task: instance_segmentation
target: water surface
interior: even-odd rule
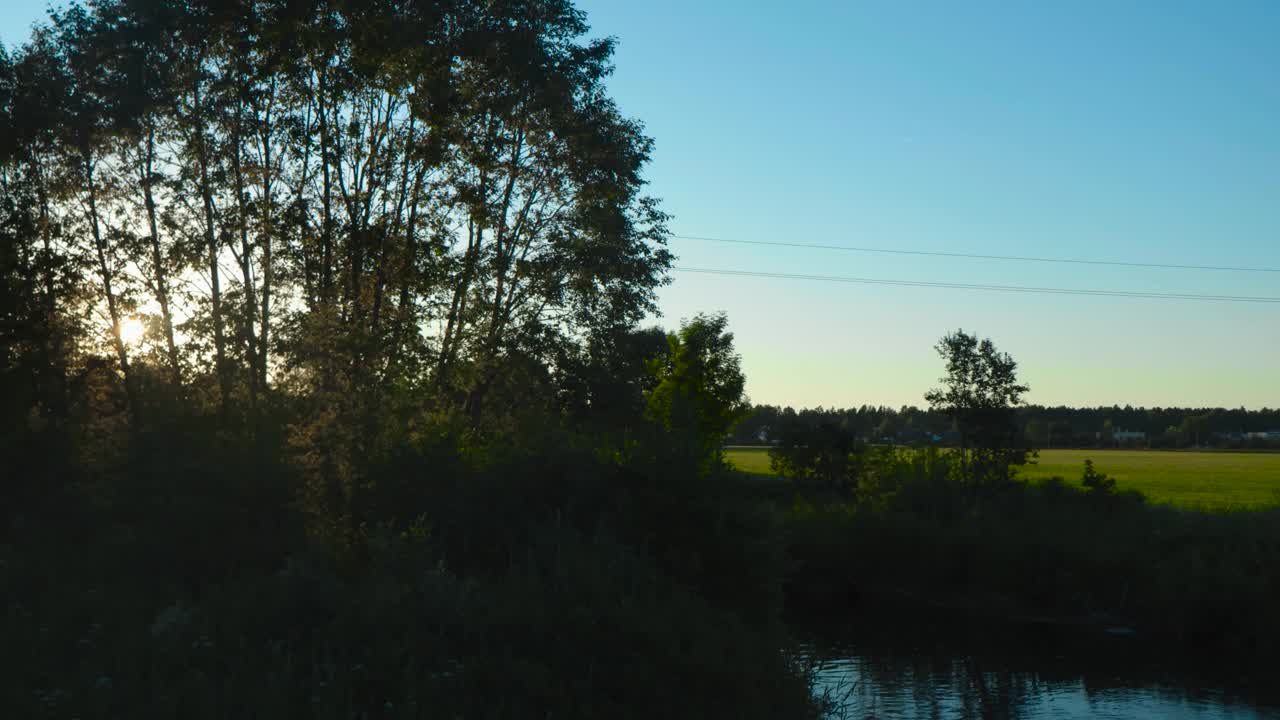
[[[985,623],[948,617],[892,617],[887,613],[868,612],[850,622],[802,629],[806,658],[815,664],[819,685],[838,704],[833,718],[867,719],[934,718],[941,720],[977,718],[1061,719],[1090,718],[1158,718],[1202,720],[1280,718],[1280,681],[1273,672],[1229,658],[1192,657],[1141,639],[1110,637],[1095,628],[1064,628]]]

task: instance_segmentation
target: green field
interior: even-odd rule
[[[1138,489],[1152,501],[1197,509],[1255,508],[1280,504],[1280,453],[1186,452],[1126,450],[1041,450],[1038,464],[1028,466],[1022,474],[1033,481],[1059,475],[1072,482],[1079,482],[1084,460],[1091,457],[1097,469],[1116,479],[1118,490]],[[727,458],[737,468],[748,473],[771,474],[767,450],[763,448],[734,448],[726,451]]]
[[[725,451],[727,461],[737,469],[748,473],[766,475],[774,474],[770,466],[770,461],[767,448],[730,448]]]

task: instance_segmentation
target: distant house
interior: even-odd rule
[[[1253,432],[1245,433],[1245,438],[1249,439],[1280,440],[1280,430],[1269,430],[1271,431]]]
[[[1126,447],[1144,446],[1147,442],[1147,433],[1140,431],[1115,430],[1111,434],[1111,440],[1116,447],[1128,446]]]

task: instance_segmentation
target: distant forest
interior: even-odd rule
[[[1017,409],[1018,423],[1028,443],[1037,448],[1072,447],[1136,447],[1169,448],[1204,447],[1266,449],[1279,449],[1280,409],[1263,408],[1259,410],[1212,408],[1147,408],[1127,406],[1080,408],[1031,405]],[[906,444],[952,444],[957,439],[952,419],[943,412],[909,406],[898,408],[865,405],[855,408],[797,408],[755,404],[749,414],[735,426],[729,441],[734,444],[769,444],[790,422],[804,425],[837,424],[864,440],[876,442],[888,441]],[[1143,437],[1133,437],[1122,433],[1141,433]],[[1270,433],[1270,437],[1257,437],[1258,433]]]

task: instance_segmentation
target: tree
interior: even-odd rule
[[[1117,481],[1096,470],[1091,459],[1086,458],[1084,462],[1084,470],[1082,476],[1082,484],[1091,496],[1104,496],[1114,494]]]
[[[1199,447],[1202,439],[1206,434],[1206,430],[1210,419],[1208,415],[1187,415],[1183,420],[1179,428],[1179,432],[1184,441],[1188,441],[1194,446]]]
[[[959,464],[965,480],[976,485],[1008,478],[1011,466],[1026,463],[1028,451],[1021,441],[1015,411],[1029,387],[1017,382],[1016,363],[1008,354],[999,352],[992,341],[958,330],[944,336],[935,347],[946,363],[947,375],[939,380],[944,384],[926,393],[925,398],[933,410],[944,413],[953,419],[960,433]]]
[[[819,482],[832,490],[843,487],[856,487],[859,464],[856,440],[848,429],[830,420],[825,420],[813,425],[797,422],[786,423],[781,430],[778,445],[769,450],[771,469],[775,472],[802,481]]]
[[[740,358],[733,348],[733,334],[726,331],[728,318],[723,314],[697,316],[682,324],[679,331],[668,335],[668,352],[651,362],[651,371],[657,382],[647,399],[646,416],[666,430],[706,471],[722,460],[722,445],[732,426],[750,410],[744,396],[745,379],[740,368]]]
[[[577,425],[598,432],[619,432],[625,435],[642,421],[648,396],[659,381],[652,372],[652,363],[668,354],[669,349],[667,333],[658,327],[640,329],[620,328],[612,332],[598,333],[582,347],[568,348],[564,357],[557,361],[557,383],[560,389],[561,405],[570,420]]]
[[[666,216],[645,190],[644,170],[653,144],[639,123],[623,115],[606,92],[614,42],[589,38],[585,15],[567,0],[508,3],[410,2],[97,0],[55,13],[20,50],[0,53],[0,236],[8,245],[0,258],[3,385],[32,389],[6,396],[12,417],[69,416],[75,378],[91,375],[104,397],[130,412],[111,424],[143,439],[178,414],[216,422],[227,443],[236,434],[290,438],[306,477],[341,515],[361,484],[360,463],[415,423],[464,421],[478,437],[494,436],[533,412],[549,411],[578,391],[569,358],[585,362],[588,388],[577,399],[624,431],[649,425],[641,418],[656,380],[642,361],[669,350],[665,334],[636,332],[667,279]],[[154,312],[144,338],[125,337],[122,328]],[[133,438],[94,432],[106,447],[124,446]]]
[[[879,442],[888,441],[891,443],[895,442],[898,431],[898,422],[896,416],[887,413],[884,418],[876,426],[873,434],[875,441]]]
[[[111,353],[135,411],[139,402],[132,376],[164,377],[204,410],[212,400],[226,425],[237,411],[303,388],[430,388],[432,409],[467,410],[476,426],[512,407],[503,392],[513,367],[547,371],[601,335],[630,332],[655,306],[655,289],[667,281],[666,214],[642,191],[652,142],[635,121],[623,116],[606,92],[614,41],[588,39],[585,15],[565,0],[502,4],[248,0],[230,3],[101,0],[54,14],[23,48],[0,61],[4,195],[23,202],[20,259],[36,274],[45,315],[88,317],[88,350]],[[120,337],[120,324],[155,307],[154,335],[134,345]],[[60,256],[84,278],[89,297],[69,297],[54,269]]]

